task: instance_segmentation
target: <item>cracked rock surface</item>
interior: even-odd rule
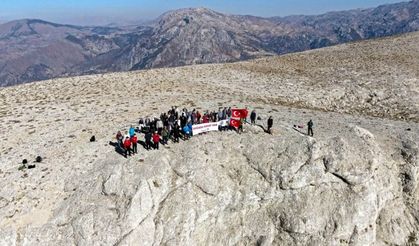
[[[349,139],[340,136],[322,140],[307,137],[289,130],[269,136],[256,126],[247,126],[244,134],[238,135],[233,132],[222,133],[216,132],[194,138],[158,152],[150,153],[143,163],[135,157],[126,161],[115,153],[109,153],[94,161],[92,169],[77,177],[63,177],[69,185],[77,178],[76,188],[67,199],[60,203],[42,226],[28,225],[18,230],[6,227],[1,228],[2,244],[97,245],[136,245],[139,241],[143,245],[158,245],[247,244],[251,243],[291,245],[298,244],[340,244],[363,245],[390,243],[400,244],[417,243],[418,219],[417,144],[401,144],[404,151],[400,152],[399,161],[389,158],[371,132],[357,126],[348,126]],[[405,175],[411,175],[408,183]],[[4,202],[5,207],[11,206]]]

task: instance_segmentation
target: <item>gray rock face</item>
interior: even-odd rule
[[[158,154],[150,156],[143,164],[135,161],[124,162],[112,154],[94,163],[95,168],[76,180],[68,180],[69,190],[74,184],[78,190],[62,203],[47,223],[41,227],[30,227],[17,231],[1,228],[1,243],[9,245],[160,245],[233,245],[237,244],[280,245],[378,245],[385,243],[402,245],[419,243],[417,145],[412,142],[403,142],[400,164],[390,159],[379,146],[373,134],[361,127],[349,126],[348,136],[336,136],[322,142],[288,131],[280,135],[267,136],[256,127],[246,127],[246,134],[216,133],[196,137],[184,144],[174,145]]]
[[[153,22],[151,26],[125,27],[114,28],[108,27],[82,27],[56,24],[38,20],[23,20],[0,24],[0,87],[27,82],[65,76],[107,72],[136,70],[145,68],[168,67],[207,63],[221,63],[308,50],[353,41],[394,35],[419,30],[419,1],[412,1],[403,3],[382,6],[372,9],[335,12],[317,16],[299,16],[268,18],[229,15],[202,8],[194,9],[183,9],[166,13]]]

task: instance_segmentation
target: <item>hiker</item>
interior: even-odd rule
[[[203,116],[202,123],[206,124],[204,123],[209,123],[209,118],[207,114],[206,114]]]
[[[159,149],[160,136],[157,131],[155,131],[152,138],[153,138],[154,148],[155,149],[159,150],[157,149]]]
[[[225,119],[221,121],[219,125],[219,131],[226,131],[228,128],[229,123],[227,119]]]
[[[200,124],[201,120],[201,115],[199,111],[197,111],[196,114],[196,123],[199,124]]]
[[[156,123],[157,130],[160,135],[163,128],[163,122],[161,120],[157,120]]]
[[[179,125],[177,124],[175,124],[173,130],[173,141],[178,143],[179,141],[180,133],[179,129]]]
[[[157,130],[157,120],[154,116],[154,118],[150,123],[150,131],[153,132]]]
[[[137,151],[137,147],[138,139],[135,133],[134,136],[131,138],[132,148],[133,153],[135,154],[139,153]]]
[[[194,108],[191,114],[191,122],[192,124],[196,124],[196,118],[197,120],[196,115],[196,111]]]
[[[308,129],[308,134],[306,135],[310,136],[314,136],[313,132],[313,128],[314,124],[312,120],[310,119],[311,120],[307,123]]]
[[[221,107],[220,107],[217,115],[218,119],[218,121],[221,121],[223,118],[223,112]]]
[[[150,150],[152,145],[151,138],[152,140],[152,136],[151,131],[147,131],[145,135],[145,148],[148,150]]]
[[[245,120],[246,119],[242,118],[240,120],[239,128],[238,126],[237,132],[240,134],[244,132],[243,127],[243,125]]]
[[[212,118],[211,122],[216,122],[217,120],[218,115],[217,112],[214,111],[212,114]]]
[[[129,153],[129,156],[131,156],[132,149],[131,148],[131,141],[129,137],[126,137],[124,143],[124,144],[125,155],[126,159]]]
[[[183,128],[187,123],[187,117],[184,115],[183,114],[180,118],[180,126]]]
[[[164,127],[162,131],[162,144],[165,145],[168,143],[169,135],[169,133],[168,126],[166,127]]]
[[[227,110],[227,117],[230,118],[232,114],[232,111],[230,106]]]
[[[250,117],[251,121],[251,125],[252,123],[254,125],[256,122],[256,112],[254,109],[251,113]]]
[[[273,125],[273,120],[272,116],[270,116],[267,122],[268,126],[267,131],[269,134],[272,134],[272,130],[271,129]]]
[[[188,140],[190,136],[190,129],[188,125],[185,125],[183,128],[184,140]]]
[[[133,126],[131,124],[129,131],[129,137],[132,138],[134,136],[135,132],[135,130]]]
[[[149,127],[151,122],[150,118],[148,117],[147,117],[144,122],[145,126]]]
[[[122,149],[123,145],[123,136],[121,132],[119,130],[116,135],[117,143],[119,148]]]
[[[141,118],[139,121],[138,131],[141,132],[142,132],[144,127],[145,127],[144,120]]]

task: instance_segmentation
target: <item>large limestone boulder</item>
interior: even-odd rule
[[[82,177],[78,177],[76,186],[73,176],[67,186],[77,188],[73,195],[65,199],[46,224],[39,227],[29,226],[16,232],[11,228],[1,229],[1,244],[8,245],[171,245],[297,245],[379,245],[387,243],[399,245],[418,243],[417,146],[414,142],[403,142],[400,153],[403,164],[400,169],[394,159],[388,159],[371,132],[356,126],[348,126],[348,136],[333,136],[325,140],[319,140],[302,135],[294,131],[284,131],[273,136],[265,134],[256,127],[249,127],[244,134],[239,135],[233,132],[209,134],[195,137],[188,141],[165,148],[150,155],[143,163],[134,158],[125,160],[113,153],[97,161],[94,168]]]

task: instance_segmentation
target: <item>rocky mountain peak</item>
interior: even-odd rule
[[[206,8],[186,8],[168,12],[159,17],[156,25],[160,28],[165,29],[170,28],[175,26],[178,27],[190,25],[204,27],[208,26],[217,27],[225,26],[225,22],[230,23],[234,20],[230,16],[222,14]]]
[[[13,37],[19,37],[17,36],[36,34],[35,30],[32,29],[30,25],[31,20],[29,19],[23,19],[19,20],[8,22],[0,26],[0,38]]]

